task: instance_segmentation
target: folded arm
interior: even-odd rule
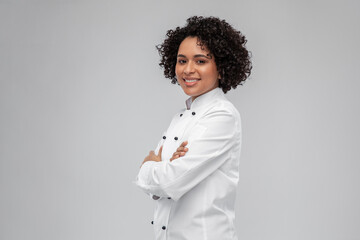
[[[175,161],[146,161],[142,166],[139,173],[136,184],[146,192],[161,197],[170,197],[176,201],[184,194],[194,187],[204,179],[215,171],[228,159],[231,153],[231,149],[237,141],[240,136],[239,132],[240,130],[238,121],[229,110],[219,109],[208,114],[201,119],[195,127],[198,131],[195,137],[190,135],[188,147],[188,153]]]

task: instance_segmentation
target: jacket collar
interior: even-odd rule
[[[185,103],[186,103],[187,110],[195,110],[200,108],[206,105],[211,102],[217,98],[224,96],[224,94],[221,88],[218,87],[206,93],[199,96],[193,101],[192,102],[192,97],[188,98]]]

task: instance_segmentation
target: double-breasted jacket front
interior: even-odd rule
[[[234,223],[235,215],[234,209],[237,185],[239,177],[239,162],[241,147],[241,124],[240,115],[232,103],[227,100],[220,88],[216,88],[198,97],[192,102],[190,97],[186,102],[187,107],[175,114],[168,128],[164,133],[155,151],[157,154],[161,145],[163,146],[161,162],[148,161],[143,164],[137,176],[136,183],[143,191],[149,194],[156,203],[154,218],[152,222],[157,240],[237,240]],[[184,140],[188,141],[188,152],[180,158],[170,161],[173,154]]]

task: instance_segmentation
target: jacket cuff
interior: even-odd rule
[[[155,198],[158,196],[160,197],[164,195],[163,191],[157,186],[153,186],[152,176],[152,172],[154,168],[155,168],[163,162],[147,161],[141,167],[138,175],[135,182],[134,183],[146,193],[150,195],[151,199],[155,194]],[[156,199],[153,198],[155,201]]]

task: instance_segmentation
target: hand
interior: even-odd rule
[[[188,141],[185,141],[177,148],[176,153],[175,151],[171,159],[169,160],[172,161],[176,159],[185,155],[188,150],[189,149],[185,147],[188,143]]]
[[[150,161],[160,162],[161,160],[161,155],[163,146],[161,146],[159,150],[159,152],[157,156],[154,151],[150,151],[148,156],[146,158],[145,156],[144,162],[143,160],[141,167],[145,162]]]

